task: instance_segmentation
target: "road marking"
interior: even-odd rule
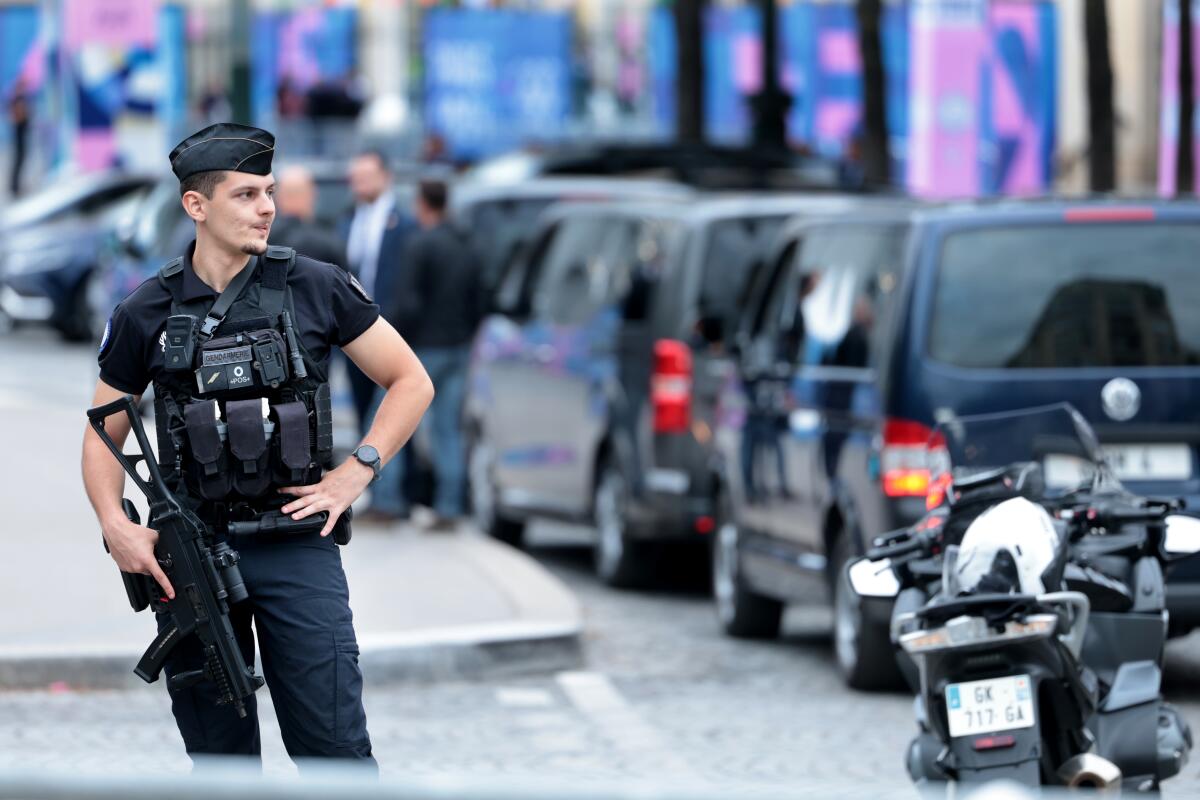
[[[503,706],[515,708],[546,708],[554,705],[554,698],[549,691],[539,689],[502,687],[495,690],[496,699]]]
[[[556,677],[560,687],[575,707],[589,717],[611,743],[626,754],[648,759],[656,764],[665,773],[684,778],[699,778],[684,758],[677,754],[665,739],[628,704],[608,678],[600,673],[582,671],[560,672]]]

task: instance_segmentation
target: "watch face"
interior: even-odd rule
[[[356,457],[361,461],[365,463],[371,463],[379,460],[379,455],[377,449],[370,445],[364,445],[359,447],[356,453]]]

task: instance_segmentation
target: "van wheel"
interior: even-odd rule
[[[711,560],[713,594],[718,618],[725,633],[738,638],[773,638],[779,634],[784,604],[780,601],[755,592],[746,585],[740,569],[740,530],[733,517],[731,501],[723,490],[716,504],[716,522]]]
[[[834,609],[834,648],[838,669],[847,686],[860,690],[876,690],[896,688],[902,684],[902,677],[897,664],[887,625],[866,619],[862,611],[860,598],[850,589],[844,566],[853,557],[847,532],[841,532],[836,535],[829,563]]]
[[[630,489],[628,480],[613,458],[609,457],[602,462],[595,482],[592,507],[596,534],[594,549],[594,570],[601,581],[610,586],[628,588],[645,583],[649,566],[646,562],[647,548],[629,536],[628,521]]]
[[[525,522],[504,518],[500,512],[493,478],[494,456],[492,448],[480,434],[472,437],[468,458],[469,494],[473,519],[480,530],[493,538],[515,547],[521,547],[524,540]]]
[[[97,327],[96,313],[91,303],[91,294],[96,291],[91,285],[99,279],[94,268],[78,285],[72,292],[67,312],[58,322],[57,328],[63,340],[71,342],[90,342],[96,337]],[[99,323],[101,334],[103,330],[103,323]]]

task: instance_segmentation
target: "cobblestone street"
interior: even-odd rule
[[[618,592],[603,587],[593,578],[585,530],[536,524],[530,552],[580,598],[585,620],[582,663],[573,672],[550,672],[493,680],[422,683],[372,683],[368,677],[366,704],[375,751],[385,774],[419,777],[448,775],[487,779],[541,778],[619,782],[641,777],[668,785],[697,783],[712,787],[838,785],[837,796],[877,797],[872,788],[909,786],[901,757],[914,729],[910,696],[899,694],[863,694],[845,690],[836,674],[829,643],[830,614],[824,609],[791,609],[781,641],[734,641],[720,633],[702,580],[655,592]],[[0,692],[0,769],[94,772],[186,772],[189,767],[162,685],[126,691],[76,691],[62,685],[34,692]],[[60,413],[64,425],[80,424],[82,375],[92,368],[88,348],[59,349],[38,335],[4,351],[19,374],[35,371],[39,356],[53,351],[64,362],[60,378],[42,393],[42,413]],[[1168,647],[1167,695],[1182,708],[1195,730],[1200,730],[1200,633]],[[290,773],[294,769],[283,750],[268,693],[259,693],[265,769],[269,773]],[[1200,792],[1200,768],[1194,760],[1164,791],[1166,797],[1191,797]],[[15,410],[32,401],[16,381],[8,381],[0,402]],[[37,509],[29,503],[14,506],[32,525]]]
[[[778,642],[735,642],[720,635],[703,591],[687,587],[656,593],[617,593],[599,586],[590,575],[586,551],[566,543],[572,532],[545,527],[538,530],[533,552],[580,595],[586,617],[585,661],[580,670],[493,681],[368,686],[367,707],[375,749],[384,772],[397,775],[618,780],[641,778],[715,786],[847,784],[869,795],[869,786],[908,784],[900,759],[913,728],[910,698],[900,694],[860,694],[843,689],[831,663],[827,612],[792,610],[784,638]],[[187,771],[188,767],[161,686],[126,692],[40,692],[0,694],[0,768]],[[1195,674],[1200,641],[1194,637],[1171,645],[1168,692],[1184,709],[1194,727],[1200,727],[1200,701],[1184,679]],[[261,695],[266,771],[290,772],[266,694]],[[1166,797],[1192,797],[1200,786],[1195,763],[1167,786]]]

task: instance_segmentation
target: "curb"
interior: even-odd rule
[[[514,676],[573,669],[582,664],[581,624],[509,621],[360,637],[360,661],[367,684],[472,680],[488,677]],[[70,689],[130,689],[146,685],[131,672],[142,653],[127,650],[96,648],[88,651],[76,648],[46,649],[0,648],[0,690],[31,690],[66,687]]]

